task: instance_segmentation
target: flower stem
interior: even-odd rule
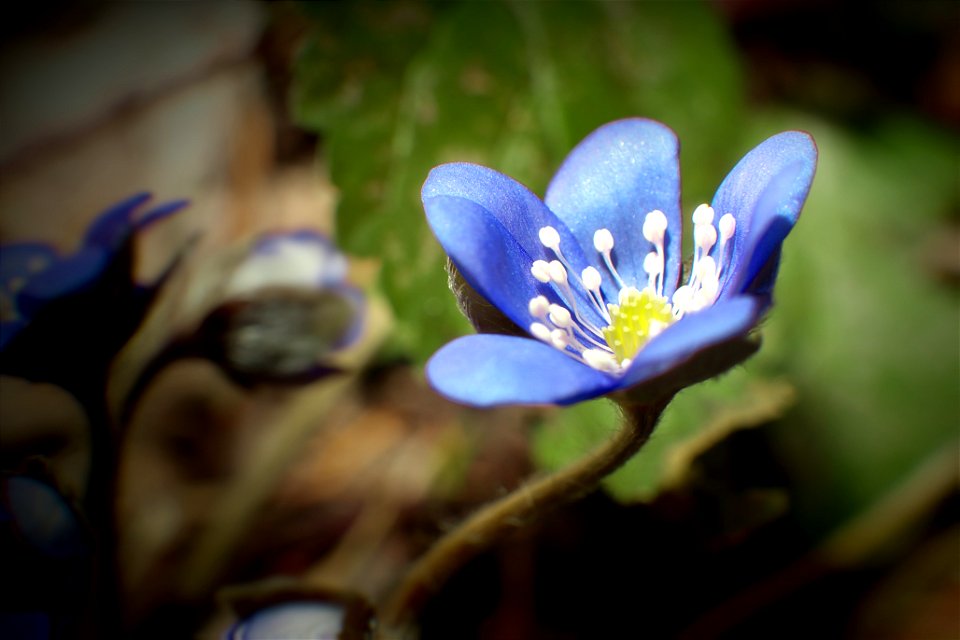
[[[611,439],[575,463],[552,474],[533,480],[502,498],[483,507],[443,537],[417,561],[388,600],[381,613],[379,639],[388,640],[415,637],[415,623],[421,609],[455,571],[477,554],[495,544],[514,531],[532,523],[554,509],[579,498],[595,489],[602,479],[617,469],[634,455],[648,439],[668,400],[652,405],[624,407],[625,423]]]

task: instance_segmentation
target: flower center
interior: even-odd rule
[[[674,322],[675,318],[670,304],[647,287],[640,291],[632,287],[621,290],[620,304],[607,306],[611,317],[609,325],[602,330],[607,345],[612,351],[616,361],[621,363],[632,358],[648,340]]]
[[[664,295],[666,216],[659,210],[650,211],[645,217],[642,229],[643,236],[654,248],[644,257],[643,268],[648,278],[644,287],[638,288],[639,283],[625,281],[616,268],[613,257],[614,239],[609,229],[598,229],[594,235],[594,246],[601,259],[596,266],[588,266],[578,275],[561,251],[559,233],[551,226],[540,228],[539,239],[557,258],[551,261],[537,260],[532,264],[531,273],[539,282],[551,285],[559,301],[552,302],[543,294],[530,300],[529,311],[536,320],[528,329],[533,336],[595,369],[621,376],[646,343],[685,314],[696,312],[713,304],[719,292],[719,280],[735,228],[735,219],[728,213],[719,220],[719,231],[713,224],[714,210],[706,204],[698,206],[693,215],[695,249],[689,282],[675,290],[671,302]],[[579,307],[573,284],[588,299],[592,308],[603,320],[605,326],[597,326]],[[619,289],[617,303],[608,301],[601,289],[603,270]]]

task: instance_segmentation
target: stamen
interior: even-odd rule
[[[569,338],[571,338],[567,331],[560,329],[555,329],[551,331],[550,337],[553,346],[561,350],[565,350],[568,346],[572,346]]]
[[[692,219],[695,225],[712,225],[715,213],[713,208],[709,205],[704,203],[697,206],[693,214]]]
[[[645,216],[642,228],[643,237],[653,246],[641,264],[648,278],[643,289],[638,289],[641,283],[625,283],[613,263],[614,236],[609,229],[599,229],[594,234],[594,245],[618,289],[616,304],[609,302],[602,288],[604,281],[600,270],[592,264],[578,271],[565,258],[560,250],[561,236],[555,227],[545,225],[537,232],[541,244],[554,253],[556,260],[534,260],[530,272],[541,284],[551,284],[557,295],[553,303],[545,294],[531,298],[528,307],[531,316],[540,321],[530,324],[530,333],[535,337],[596,370],[622,376],[645,344],[687,313],[694,312],[714,304],[719,291],[719,276],[725,264],[727,247],[736,232],[736,220],[731,214],[724,215],[714,225],[715,211],[710,205],[702,204],[693,211],[694,254],[688,283],[677,288],[669,303],[663,296],[665,272],[665,241],[668,224],[667,216],[660,210],[652,210]],[[606,324],[602,329],[583,317],[578,306],[578,297],[585,295]]]
[[[567,338],[567,346],[575,348],[579,352],[589,348],[587,343],[591,344],[598,348],[605,349],[608,347],[604,343],[587,333],[579,325],[574,324],[565,330]]]
[[[720,241],[717,253],[717,262],[718,266],[717,273],[718,280],[721,273],[726,262],[726,246],[730,239],[734,236],[736,229],[736,220],[732,214],[727,213],[719,219],[718,225],[720,232]]]
[[[595,310],[609,323],[610,318],[605,306],[601,290],[602,279],[598,270],[591,266],[589,266],[583,270],[581,281],[590,295],[590,298]]]
[[[689,285],[682,285],[676,289],[672,297],[672,302],[674,309],[675,316],[679,318],[689,309],[694,293],[693,287]]]
[[[714,301],[719,288],[719,282],[716,262],[712,257],[706,256],[701,261],[699,267],[700,272],[699,277],[701,285],[701,293],[706,306],[710,304]]]
[[[703,282],[716,278],[716,261],[710,256],[704,256],[700,261],[698,265],[698,271],[697,275],[699,280]]]
[[[598,270],[591,266],[587,266],[582,273],[582,281],[585,287],[590,291],[594,291],[599,290],[602,280],[601,276]]]
[[[611,256],[611,252],[614,246],[614,240],[611,232],[608,229],[604,228],[596,231],[594,235],[594,245],[596,249],[602,256],[606,267],[613,277],[619,288],[625,287],[626,285],[613,265]]]
[[[648,275],[648,282],[647,287],[653,291],[657,291],[657,286],[658,278],[661,274],[662,267],[661,264],[661,259],[658,253],[654,251],[647,253],[643,265],[644,270]]]
[[[559,261],[568,271],[579,284],[582,284],[576,271],[560,250],[560,236],[558,231],[552,226],[545,226],[539,230],[538,235],[541,243],[547,248],[551,249]]]
[[[664,213],[659,210],[653,210],[646,215],[642,230],[644,237],[654,245],[656,258],[658,262],[654,271],[652,260],[649,255],[645,259],[644,268],[648,275],[648,287],[658,295],[662,297],[663,287],[663,279],[665,268],[664,240],[668,222]],[[647,260],[651,260],[650,269],[647,264]]]
[[[549,265],[545,260],[536,260],[531,267],[531,273],[538,281],[545,284],[551,282],[551,277]]]
[[[599,349],[587,349],[582,354],[584,362],[589,366],[597,370],[612,373],[619,373],[619,367],[613,355],[606,351]]]
[[[530,325],[529,330],[534,337],[544,342],[551,343],[551,331],[544,323],[535,322]]]
[[[567,271],[560,261],[554,260],[548,263],[547,269],[548,267],[549,281],[562,285],[566,285],[568,282]]]
[[[610,252],[614,246],[614,242],[612,234],[608,229],[603,228],[596,231],[594,235],[594,246],[597,251],[602,254]]]
[[[721,240],[721,245],[733,237],[736,227],[736,222],[734,216],[730,212],[721,217],[718,223]]]
[[[552,323],[558,327],[565,329],[571,327],[573,323],[573,320],[570,312],[566,308],[556,304],[551,304],[549,307],[549,318]]]
[[[545,296],[541,295],[535,297],[530,300],[528,308],[531,315],[534,317],[542,319],[546,318],[549,311],[550,304],[548,300]]]
[[[716,228],[711,225],[696,225],[694,231],[694,238],[697,249],[701,250],[701,255],[707,254],[717,241],[717,233]]]
[[[541,243],[546,247],[555,251],[559,251],[560,238],[559,234],[555,228],[551,226],[545,226],[539,230],[539,238]]]
[[[557,259],[548,263],[547,267],[549,274],[549,281],[554,283],[560,291],[564,300],[570,307],[576,320],[598,337],[602,335],[602,330],[593,323],[586,319],[582,316],[578,307],[576,295],[569,283],[567,271],[564,267]]]
[[[652,210],[646,216],[642,228],[643,236],[650,242],[655,245],[662,245],[668,223],[665,214],[659,210]]]

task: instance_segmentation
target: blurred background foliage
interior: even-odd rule
[[[296,122],[323,135],[322,158],[340,192],[337,238],[347,251],[379,258],[379,281],[396,311],[397,323],[389,354],[421,362],[445,342],[470,330],[447,291],[442,252],[423,220],[418,189],[431,167],[446,161],[472,161],[498,168],[542,194],[553,170],[576,142],[602,122],[638,114],[668,123],[681,138],[684,209],[708,200],[728,169],[752,146],[780,130],[799,128],[812,133],[820,148],[820,166],[802,220],[787,242],[774,311],[762,328],[766,344],[758,357],[727,376],[680,393],[648,447],[606,484],[621,501],[650,500],[701,452],[737,428],[767,424],[773,452],[789,474],[799,515],[815,530],[830,530],[880,499],[943,448],[956,450],[958,433],[958,311],[956,286],[957,139],[883,93],[919,91],[916,87],[871,86],[869,73],[808,56],[772,79],[791,81],[780,99],[748,100],[749,91],[777,90],[756,80],[716,6],[699,3],[523,2],[403,3],[307,4],[314,25],[295,67],[292,101]],[[536,460],[549,469],[568,463],[609,433],[618,418],[607,401],[596,401],[546,416],[535,437]],[[954,13],[946,4],[921,3],[922,10],[908,15],[891,7],[863,19],[865,27],[899,28],[899,37],[911,40]],[[786,65],[786,57],[772,56],[759,64]]]

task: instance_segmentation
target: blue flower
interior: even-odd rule
[[[224,302],[208,315],[200,331],[206,353],[238,382],[245,384],[264,382],[297,384],[316,379],[332,371],[329,359],[334,352],[347,346],[359,337],[363,324],[365,303],[362,292],[347,283],[347,258],[324,236],[309,228],[286,232],[273,232],[258,237],[247,256],[235,269],[226,284]]]
[[[336,640],[341,637],[344,626],[346,614],[344,607],[334,603],[307,601],[295,601],[278,604],[257,612],[231,628],[225,636],[225,640],[281,640],[285,639],[316,640]]]
[[[101,402],[106,376],[111,360],[141,324],[157,292],[179,262],[175,257],[158,279],[145,286],[134,280],[135,240],[140,231],[186,207],[187,201],[172,201],[144,210],[152,195],[141,193],[116,204],[100,214],[88,227],[78,249],[65,255],[47,243],[33,242],[0,245],[0,373],[38,382],[57,384],[74,394],[88,408]]]
[[[233,589],[222,602],[237,615],[237,620],[222,636],[223,640],[336,640],[342,638],[372,638],[375,621],[374,611],[365,598],[356,594],[319,588],[292,581],[272,579],[266,582]]]
[[[360,338],[364,326],[366,303],[364,293],[347,281],[347,258],[327,237],[311,229],[298,229],[289,231],[271,231],[257,236],[234,261],[218,289],[218,298],[209,302],[198,325],[179,332],[144,366],[124,400],[119,416],[122,424],[128,420],[143,394],[158,374],[175,361],[186,358],[203,358],[213,363],[233,382],[243,387],[303,385],[339,372],[341,351]]]
[[[140,193],[113,206],[100,214],[89,226],[78,249],[64,256],[49,244],[38,242],[14,243],[0,247],[0,349],[4,348],[46,307],[55,300],[87,293],[104,282],[104,278],[114,267],[121,266],[124,271],[121,276],[129,280],[130,254],[135,233],[187,206],[185,201],[172,201],[141,213],[142,206],[152,198],[149,193]]]
[[[480,407],[507,404],[567,404],[626,390],[633,394],[652,389],[665,397],[690,383],[718,374],[753,352],[747,337],[769,307],[783,240],[797,220],[812,181],[818,151],[806,133],[789,131],[771,137],[749,152],[721,183],[711,205],[699,205],[693,213],[694,254],[686,281],[681,285],[681,218],[678,143],[674,132],[658,122],[636,118],[608,123],[591,134],[570,153],[549,185],[544,201],[513,179],[491,169],[462,162],[435,167],[423,185],[422,198],[428,222],[465,282],[523,331],[521,335],[481,334],[462,337],[444,346],[429,360],[426,373],[433,387],[453,400]]]
[[[240,297],[271,288],[299,289],[313,291],[328,289],[349,291],[354,294],[355,290],[346,284],[348,266],[346,258],[327,237],[311,229],[304,228],[290,231],[276,231],[263,234],[256,239],[248,255],[233,272],[227,285],[227,295]]]

